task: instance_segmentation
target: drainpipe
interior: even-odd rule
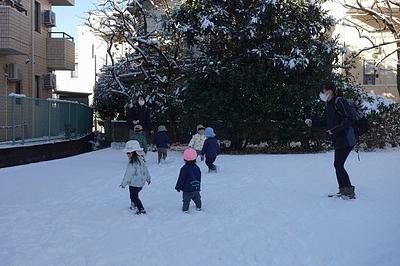
[[[8,142],[8,73],[6,73],[4,74],[5,80],[5,107],[6,107],[5,109],[6,123],[5,122],[6,130],[6,139]]]
[[[31,32],[31,80],[32,98],[35,99],[36,98],[35,81],[35,39],[34,41],[35,33],[35,0],[32,0],[31,3]],[[32,114],[31,135],[32,139],[34,136],[35,114],[34,109],[35,111],[35,104],[37,103],[33,99],[32,104]]]

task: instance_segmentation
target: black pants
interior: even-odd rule
[[[198,191],[194,191],[196,192],[183,192],[183,204],[182,211],[188,211],[191,199],[192,200],[193,200],[197,208],[201,208],[202,205],[201,200],[200,192]]]
[[[336,149],[334,155],[334,165],[336,172],[337,179],[339,187],[339,188],[350,187],[352,186],[349,176],[347,172],[344,167],[344,165],[352,149],[352,147],[348,147],[350,148]]]
[[[139,210],[144,210],[144,208],[140,199],[139,198],[139,193],[142,189],[142,187],[137,187],[129,186],[129,189],[131,202],[133,202],[138,209]]]
[[[206,157],[206,158],[205,162],[209,169],[212,170],[216,170],[216,165],[215,167],[214,163],[216,159],[216,157]]]
[[[157,149],[158,153],[158,163],[162,162],[161,161],[162,158],[164,161],[167,157],[168,152],[168,148],[159,148]]]

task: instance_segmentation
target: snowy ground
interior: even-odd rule
[[[400,176],[399,171],[400,151],[390,151],[360,154],[362,161],[358,162],[355,152],[351,156],[347,164],[359,198],[350,201],[325,197],[328,193],[337,191],[332,165],[332,153],[305,155],[272,155],[220,156],[217,162],[222,168],[218,174],[206,174],[204,163],[199,164],[203,171],[202,194],[204,206],[204,212],[192,211],[188,214],[181,213],[181,195],[175,191],[174,187],[181,164],[181,155],[176,152],[171,154],[168,164],[159,166],[155,164],[155,153],[150,153],[148,165],[153,178],[152,184],[144,188],[141,197],[148,214],[144,216],[136,216],[129,209],[129,191],[118,188],[126,165],[125,155],[119,150],[107,149],[70,158],[10,168],[0,169],[0,265],[141,265],[291,265],[352,266],[363,265],[400,266]]]

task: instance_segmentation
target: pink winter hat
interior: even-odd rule
[[[197,157],[197,153],[194,149],[190,148],[189,148],[184,151],[184,160],[187,161],[195,161]]]

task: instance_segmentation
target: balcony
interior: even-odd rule
[[[15,8],[7,5],[0,5],[0,55],[17,55],[26,54],[29,52],[30,42],[30,32],[31,34],[29,17],[26,14],[19,11]]]
[[[52,6],[74,6],[75,4],[75,0],[53,0],[49,2],[53,3],[52,4]]]
[[[46,42],[47,42],[47,67],[54,70],[69,70],[73,71],[75,67],[75,46],[73,38],[67,34],[63,32],[50,32]]]

